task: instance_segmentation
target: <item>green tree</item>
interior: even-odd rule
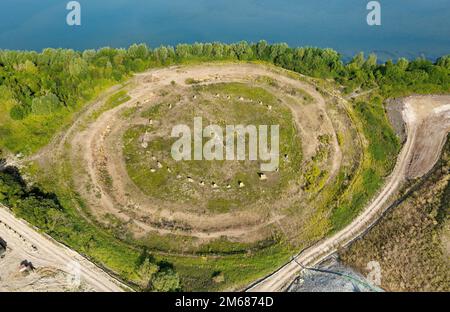
[[[28,111],[21,105],[14,105],[10,111],[10,117],[14,120],[18,121],[23,119],[28,115]]]
[[[159,268],[156,264],[151,262],[149,257],[147,257],[144,261],[139,267],[137,273],[139,277],[139,285],[140,285],[142,289],[148,289],[152,280],[154,275],[158,272]]]
[[[151,284],[152,290],[160,292],[168,292],[179,291],[181,288],[180,280],[178,274],[171,268],[164,268],[157,272],[152,279]]]
[[[133,59],[142,59],[142,60],[146,59],[149,55],[149,49],[147,45],[146,44],[142,44],[136,45],[138,44],[134,44],[130,46],[128,50],[128,56],[132,58]]]

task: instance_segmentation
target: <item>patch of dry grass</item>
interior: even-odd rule
[[[382,271],[382,287],[387,290],[394,291],[450,291],[450,273],[449,246],[450,234],[449,230],[450,188],[450,141],[448,141],[440,160],[433,171],[416,191],[403,202],[392,210],[362,239],[357,241],[341,254],[342,259],[348,264],[364,272],[368,262],[374,260],[380,263]]]

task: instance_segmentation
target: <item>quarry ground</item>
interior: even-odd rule
[[[4,206],[0,205],[0,236],[7,244],[6,252],[0,257],[0,291],[41,291],[45,292],[52,291],[122,291],[129,288],[110,276],[85,258],[73,251],[36,231],[32,226],[21,220],[17,220]],[[25,260],[31,262],[35,269],[28,271],[21,272],[21,262]]]
[[[374,227],[367,231],[365,235],[346,248],[342,249],[339,253],[339,257],[345,264],[365,274],[369,274],[371,268],[366,264],[376,261],[379,265],[380,271],[378,283],[385,291],[421,291],[444,292],[450,290],[450,247],[449,243],[450,235],[449,229],[450,221],[449,217],[450,207],[450,142],[447,136],[447,141],[443,149],[442,156],[432,170],[422,178],[406,185],[401,192],[400,200],[396,201]]]

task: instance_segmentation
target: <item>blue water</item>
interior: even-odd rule
[[[376,52],[384,58],[404,56],[411,58],[422,55],[431,58],[450,53],[450,0],[381,0],[382,14],[382,25],[370,27],[366,22],[368,0],[95,0],[79,0],[82,7],[82,26],[69,27],[66,23],[66,5],[69,0],[0,0],[0,49],[31,49],[38,50],[48,47],[59,47],[79,49],[96,48],[104,46],[125,47],[136,42],[144,42],[153,47],[163,44],[174,45],[181,42],[210,41],[234,42],[242,40],[253,42],[264,39],[270,42],[286,42],[293,46],[307,46],[330,47],[346,55],[351,55],[358,51]]]

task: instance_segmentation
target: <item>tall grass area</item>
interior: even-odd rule
[[[356,268],[361,272],[366,272],[368,261],[378,261],[382,269],[381,287],[389,291],[450,291],[450,278],[449,261],[450,247],[448,243],[450,239],[450,186],[449,181],[450,169],[450,140],[448,135],[440,160],[429,174],[415,184],[406,186],[402,193],[407,197],[388,211],[382,219],[361,238],[354,243],[347,249],[341,251],[341,257],[344,262]]]
[[[97,97],[102,91],[118,82],[105,79],[96,82],[88,92],[84,93],[82,98],[78,99],[77,103],[73,106],[68,107],[62,106],[50,114],[40,115],[30,114],[20,120],[13,119],[9,113],[17,104],[9,90],[0,86],[0,123],[0,150],[5,149],[13,153],[21,153],[24,155],[30,155],[49,143],[53,136],[63,128],[71,123],[75,112],[79,110],[89,101]]]
[[[367,142],[365,146],[363,146],[364,152],[363,160],[360,169],[351,186],[346,191],[340,199],[339,204],[332,212],[331,219],[333,231],[336,231],[342,228],[353,220],[367,203],[374,197],[384,181],[386,177],[392,170],[395,164],[396,158],[400,149],[400,142],[388,120],[384,110],[382,98],[377,96],[367,101],[357,101],[353,103],[352,112],[354,119],[357,123]]]
[[[241,290],[258,279],[272,272],[277,268],[287,262],[295,251],[283,244],[278,244],[268,248],[252,253],[229,255],[225,257],[204,256],[200,258],[177,256],[167,256],[162,258],[173,264],[180,276],[185,291],[208,291],[231,290]]]

